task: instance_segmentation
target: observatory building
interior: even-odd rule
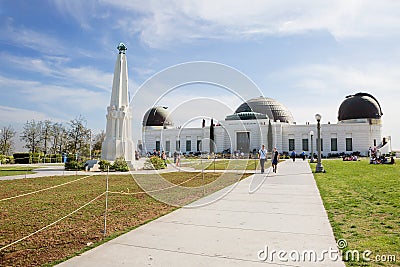
[[[226,116],[224,120],[219,120],[217,124],[206,126],[204,121],[200,128],[183,128],[174,126],[173,119],[170,115],[167,108],[159,106],[150,108],[145,114],[143,120],[142,139],[142,153],[151,152],[155,149],[159,151],[163,150],[170,153],[176,151],[188,154],[199,152],[209,152],[213,149],[217,152],[235,152],[252,153],[259,150],[261,144],[265,144],[270,152],[274,146],[282,153],[294,150],[298,153],[304,151],[310,155],[312,147],[316,153],[317,143],[317,128],[316,124],[307,123],[303,125],[296,124],[292,114],[284,105],[273,99],[261,96],[246,101],[239,106],[234,113]],[[323,156],[335,155],[343,153],[347,154],[358,153],[362,155],[368,155],[370,147],[377,147],[383,153],[387,153],[391,150],[390,145],[390,137],[382,137],[382,109],[377,99],[368,93],[358,93],[346,97],[339,107],[337,123],[321,124],[321,147]]]

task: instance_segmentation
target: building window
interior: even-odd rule
[[[176,140],[176,151],[180,151],[180,140]]]
[[[165,148],[166,152],[169,152],[170,150],[170,141],[166,141],[166,146],[165,144],[166,148],[166,150]]]
[[[346,151],[353,151],[352,142],[352,138],[346,138]]]
[[[309,140],[307,139],[302,139],[302,150],[304,151],[308,151],[309,149]]]
[[[289,139],[289,151],[291,151],[295,150],[295,139]]]
[[[201,140],[197,140],[197,151],[202,151],[202,144],[201,146],[202,142]]]
[[[338,151],[337,146],[337,138],[331,138],[331,151]]]
[[[378,146],[377,145],[377,142],[375,138],[374,140],[374,147]]]
[[[156,151],[160,151],[160,141],[156,141]]]
[[[191,140],[186,140],[186,151],[189,152],[191,151]]]

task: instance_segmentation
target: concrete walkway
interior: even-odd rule
[[[279,164],[277,174],[270,174],[266,177],[260,174],[253,175],[237,184],[234,188],[228,188],[199,200],[195,204],[209,204],[196,208],[182,208],[136,229],[59,265],[60,266],[78,266],[82,267],[97,266],[262,266],[344,266],[343,261],[333,259],[338,257],[337,248],[330,225],[312,174],[307,162],[300,161],[296,162],[287,161]],[[311,254],[315,252],[318,258],[317,262],[308,258],[299,261],[307,251]],[[228,189],[233,189],[220,200],[212,202]],[[250,194],[248,189],[255,190],[259,186],[258,190]],[[333,252],[330,257],[324,250]],[[280,259],[277,252],[283,250]],[[321,261],[323,255],[325,259]]]

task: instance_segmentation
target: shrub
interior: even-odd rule
[[[84,164],[81,162],[79,162],[72,160],[65,163],[65,170],[84,170]]]
[[[44,162],[41,159],[41,153],[29,153],[30,159],[30,163],[39,163]]]
[[[145,169],[156,169],[154,170],[165,169],[166,167],[166,166],[163,160],[160,158],[156,156],[153,156],[149,158],[151,159],[147,159],[145,163]]]
[[[0,155],[0,163],[3,164],[14,164],[14,160],[13,156]]]
[[[100,168],[99,166],[100,170],[104,171],[107,171],[108,166],[111,170],[112,167],[110,162],[106,160],[100,160],[98,164],[99,164]]]
[[[30,153],[14,153],[13,155],[15,163],[18,164],[29,164],[30,162]]]
[[[129,171],[129,168],[127,163],[123,157],[119,157],[121,158],[117,158],[114,163],[113,166],[112,166],[115,171],[118,171],[125,172]]]

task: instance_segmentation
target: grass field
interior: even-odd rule
[[[45,177],[41,178],[0,181],[0,248],[5,246],[61,218],[97,197],[92,203],[56,224],[12,246],[0,251],[0,266],[50,266],[62,259],[75,255],[176,209],[175,207],[156,200],[143,192],[131,175],[109,175],[109,192],[107,215],[107,237],[103,238],[105,202],[106,175],[87,177],[78,176],[56,177]],[[181,173],[163,173],[163,178],[169,182],[167,186],[180,185],[177,189],[205,187],[190,196],[181,195],[183,190],[176,190],[180,195],[173,195],[174,200],[178,199],[180,204],[187,204],[203,196],[224,187],[241,178],[235,174],[225,174],[224,182],[216,183],[220,180],[220,174],[208,173]],[[73,182],[56,188],[17,198],[4,200],[7,198],[47,188],[69,182]],[[155,177],[147,175],[140,175],[135,178],[141,181],[150,181]],[[162,193],[166,187],[162,184],[151,184]],[[165,194],[152,195],[158,198],[162,199],[164,195],[171,195],[171,189]]]
[[[190,167],[199,170],[203,169],[208,170],[215,170],[258,170],[260,169],[259,160],[251,159],[241,159],[237,160],[233,159],[229,160],[221,159],[215,160],[208,160],[206,159],[202,160],[197,159],[193,160],[186,161],[181,165],[184,167]],[[271,162],[269,159],[265,164],[265,168],[271,167]]]
[[[33,173],[32,170],[38,167],[33,167],[15,166],[0,166],[0,177],[6,176],[21,175],[27,174],[31,174]]]
[[[367,160],[355,162],[344,162],[340,160],[325,160],[323,164],[327,172],[323,174],[314,174],[318,186],[333,229],[336,240],[345,239],[348,245],[345,250],[357,250],[361,253],[368,250],[373,253],[369,256],[372,262],[353,261],[351,256],[344,258],[347,266],[400,266],[400,165],[370,165]],[[396,256],[396,261],[390,261],[393,260],[392,254]],[[386,260],[381,262],[378,257]],[[316,165],[311,165],[314,170]]]

